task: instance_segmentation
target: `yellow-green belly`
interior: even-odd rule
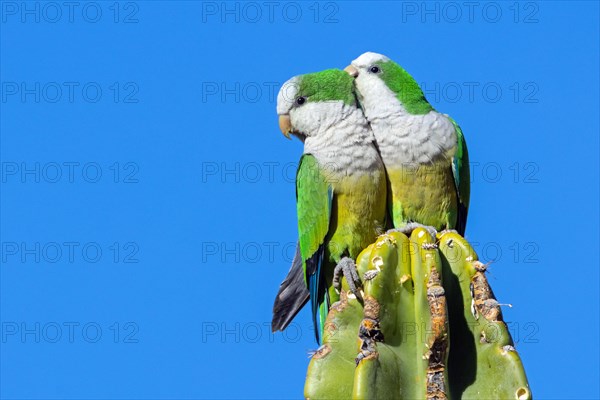
[[[334,184],[334,196],[332,208],[332,213],[325,257],[324,274],[331,301],[336,302],[338,297],[331,285],[335,266],[345,255],[355,260],[361,251],[374,241],[378,235],[384,232],[385,226],[387,192],[385,172],[381,170],[355,177],[344,177]]]
[[[394,227],[398,228],[410,221],[434,227],[438,230],[455,228],[457,216],[457,197],[454,179],[450,162],[439,162],[432,165],[425,165],[413,168],[389,169],[388,173],[391,189],[389,193],[393,217]]]

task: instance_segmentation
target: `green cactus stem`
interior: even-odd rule
[[[532,396],[521,360],[515,349],[511,336],[503,319],[500,307],[485,277],[486,265],[478,261],[477,255],[465,239],[453,232],[449,232],[439,237],[444,279],[447,296],[451,336],[449,362],[449,373],[451,393],[454,399],[531,399]]]
[[[352,393],[355,369],[356,348],[358,340],[357,334],[363,315],[363,307],[359,300],[349,290],[346,280],[343,278],[340,300],[332,305],[327,317],[323,337],[323,344],[312,357],[309,366],[305,386],[305,397],[309,399],[352,399]],[[368,268],[369,259],[366,251],[363,251],[356,260],[357,269],[361,277]]]
[[[339,302],[333,305],[327,318],[323,346],[314,354],[309,365],[304,396],[309,399],[482,399],[531,399],[531,394],[523,367],[502,317],[501,310],[485,277],[485,265],[478,261],[475,252],[461,236],[453,232],[446,232],[434,238],[424,229],[413,230],[410,239],[402,233],[392,232],[381,236],[360,254],[357,260],[357,269],[364,282],[362,300],[350,293],[344,280]]]

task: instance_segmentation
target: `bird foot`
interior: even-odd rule
[[[351,291],[357,298],[361,298],[361,295],[358,289],[360,288],[362,284],[355,263],[352,259],[348,257],[343,257],[337,265],[334,270],[333,285],[336,291],[339,293],[341,289],[341,276],[343,275],[346,280]]]
[[[397,232],[402,233],[409,237],[414,230],[418,228],[422,228],[426,229],[433,238],[435,238],[438,232],[433,226],[429,226],[413,222],[410,222],[398,228],[388,230],[386,233]]]

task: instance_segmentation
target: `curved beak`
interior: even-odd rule
[[[283,115],[279,115],[279,127],[284,136],[288,139],[291,139],[290,134],[292,131],[292,127],[290,117],[288,114],[281,114]]]
[[[351,76],[355,78],[359,75],[359,72],[354,66],[350,65],[343,70],[346,72]]]

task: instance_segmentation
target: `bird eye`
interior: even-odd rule
[[[297,98],[295,102],[296,102],[297,105],[301,105],[305,103],[306,101],[306,97],[301,96]]]
[[[371,71],[369,72],[376,73],[380,72],[380,68],[378,66],[374,65],[372,66],[371,66],[369,70]]]

